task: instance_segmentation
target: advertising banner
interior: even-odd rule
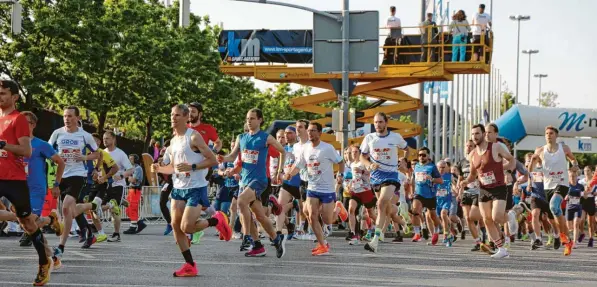
[[[312,47],[313,43],[312,30],[225,30],[220,33],[218,44],[218,48],[222,61],[229,63],[277,63],[300,64],[308,64],[312,63],[313,59]]]
[[[593,153],[597,152],[597,139],[589,138],[569,138],[561,137],[557,139],[557,143],[563,143],[569,146],[573,153]],[[538,147],[542,146],[546,144],[545,137],[543,136],[527,136],[519,142],[516,146],[518,150],[522,150],[533,151]]]

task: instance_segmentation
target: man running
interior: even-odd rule
[[[376,222],[375,234],[371,242],[365,244],[365,249],[373,252],[377,252],[379,240],[382,232],[381,228],[383,227],[386,220],[387,209],[390,208],[391,200],[396,191],[400,189],[400,184],[398,176],[398,149],[406,150],[408,145],[399,133],[390,132],[387,128],[388,116],[384,113],[377,113],[374,118],[375,133],[368,134],[364,139],[361,145],[361,160],[371,172],[371,184],[375,192],[379,192],[379,196],[377,202],[377,208],[378,214]]]
[[[281,232],[276,232],[269,218],[265,216],[265,212],[262,205],[263,201],[262,194],[266,191],[268,183],[268,178],[266,173],[266,169],[269,146],[273,146],[280,154],[280,162],[284,162],[285,152],[284,147],[276,140],[272,136],[261,130],[264,121],[262,111],[258,109],[252,109],[247,113],[246,121],[250,132],[237,136],[235,146],[229,155],[225,156],[218,155],[218,162],[231,162],[235,161],[240,152],[241,156],[242,165],[241,176],[241,185],[244,189],[241,192],[237,200],[242,226],[244,238],[241,244],[241,248],[250,244],[253,242],[253,249],[244,255],[248,257],[261,257],[266,255],[265,249],[259,238],[252,238],[251,233],[251,229],[253,225],[251,212],[254,214],[257,220],[265,230],[276,247],[276,254],[278,258],[282,257],[285,252],[285,238]],[[283,165],[279,165],[278,170],[278,174],[282,173]]]
[[[304,233],[306,219],[305,212],[304,203],[306,200],[306,194],[308,181],[307,168],[300,170],[300,197],[298,200],[299,212],[298,212],[296,220],[299,224],[297,238],[302,239],[311,239],[310,235]],[[309,136],[307,132],[309,121],[301,119],[295,122],[296,127],[296,131],[298,136],[298,141],[293,146],[293,154],[295,159],[300,157],[302,155],[302,151],[309,142]]]
[[[222,143],[218,136],[217,130],[211,125],[206,123],[202,122],[202,118],[204,113],[203,107],[199,102],[194,102],[189,104],[189,110],[190,110],[188,127],[193,129],[199,133],[203,137],[204,141],[208,146],[212,146],[215,152],[219,152],[222,147]]]
[[[575,158],[569,147],[565,144],[556,142],[559,133],[558,129],[552,126],[545,127],[545,136],[547,144],[536,149],[530,166],[531,170],[535,167],[535,162],[542,163],[544,187],[549,203],[550,211],[556,219],[554,227],[554,233],[559,234],[554,241],[554,249],[558,249],[563,242],[565,246],[563,255],[567,256],[571,254],[574,242],[568,238],[569,231],[567,226],[566,219],[563,213],[561,205],[569,189],[569,184],[566,179],[567,165],[567,159],[571,162],[574,170],[578,170],[578,163]]]
[[[364,206],[370,216],[375,220],[375,213],[374,208],[376,204],[376,199],[370,184],[370,173],[365,166],[363,162],[358,161],[361,154],[359,146],[351,145],[349,148],[350,153],[349,157],[350,161],[349,167],[345,166],[345,170],[350,167],[350,178],[346,187],[350,193],[349,206],[349,222],[350,232],[349,231],[350,240],[349,245],[358,245],[359,241],[359,236],[357,233],[356,224],[357,226],[356,215],[360,206]]]
[[[506,184],[504,180],[504,167],[501,162],[505,159],[508,163],[506,169],[512,171],[515,167],[516,162],[514,158],[503,145],[491,143],[486,141],[485,128],[482,124],[472,126],[471,135],[476,147],[468,156],[472,168],[469,176],[460,183],[461,189],[478,179],[480,184],[480,193],[479,197],[481,214],[490,237],[499,250],[490,257],[495,258],[503,258],[509,256],[508,252],[503,246],[504,241],[501,236],[496,224],[503,224],[505,220],[505,212],[507,192]]]
[[[15,108],[17,102],[20,97],[18,87],[15,82],[7,80],[0,80],[0,196],[8,199],[15,208],[18,222],[29,236],[38,254],[38,272],[33,284],[37,286],[44,286],[50,279],[51,267],[46,239],[35,222],[36,216],[32,215],[30,196],[24,162],[24,157],[31,157],[32,153],[31,140],[31,132],[26,117],[18,112]]]
[[[421,147],[418,152],[419,162],[414,166],[415,195],[413,200],[412,209],[413,218],[412,222],[415,234],[411,241],[416,242],[421,242],[421,221],[425,218],[427,222],[428,229],[432,232],[432,238],[431,245],[437,244],[439,236],[438,234],[439,220],[436,212],[437,202],[436,192],[434,186],[437,184],[443,184],[443,179],[436,166],[431,160],[430,155],[430,150],[426,147]],[[425,217],[420,216],[424,207],[428,210]]]
[[[450,233],[451,221],[449,217],[449,212],[451,208],[452,202],[452,176],[447,166],[447,164],[444,160],[440,160],[436,165],[439,172],[441,176],[443,182],[440,184],[435,184],[436,196],[437,204],[436,215],[441,218],[441,221],[443,229],[443,233],[444,237],[443,242],[447,247],[451,247],[455,237]]]
[[[333,164],[339,164],[339,171],[337,175],[337,181],[341,182],[344,169],[343,159],[330,144],[321,141],[322,125],[318,123],[310,123],[308,129],[310,145],[305,146],[301,156],[289,173],[285,175],[285,179],[287,180],[299,173],[300,169],[307,167],[308,173],[308,182],[306,208],[309,223],[317,238],[318,244],[312,251],[312,255],[316,256],[328,254],[330,249],[329,244],[325,241],[322,227],[319,221],[320,216],[324,224],[330,225],[334,222],[336,195],[334,185],[334,175]]]
[[[461,197],[461,203],[464,215],[469,231],[475,242],[475,246],[470,251],[479,251],[481,244],[484,244],[486,237],[486,231],[480,214],[478,201],[479,197],[479,184],[478,180],[476,180],[464,187]],[[468,177],[471,171],[471,167],[469,159],[465,158],[460,161],[458,168],[459,167],[461,173],[461,177],[459,179],[459,183]],[[466,156],[474,150],[475,146],[474,141],[468,140],[465,149]],[[481,238],[479,235],[479,229],[483,232]],[[477,226],[474,222],[479,222],[479,228]]]
[[[83,213],[89,210],[96,210],[98,206],[101,206],[102,201],[100,197],[95,197],[92,203],[78,204],[79,195],[83,190],[86,184],[87,176],[87,169],[86,162],[90,160],[96,160],[99,156],[98,147],[92,136],[81,128],[77,124],[80,119],[80,111],[78,107],[74,106],[67,106],[63,112],[63,119],[65,126],[54,131],[48,141],[50,145],[54,146],[60,156],[66,163],[64,174],[59,186],[61,191],[64,228],[67,231],[71,229],[72,221],[75,218],[82,234],[87,231],[86,245],[90,245],[96,242],[96,239],[88,225]],[[54,249],[54,260],[60,259],[63,253],[69,234],[68,232],[63,232],[58,247]]]
[[[168,159],[163,162],[164,166],[157,164],[152,164],[152,172],[164,173],[173,175],[173,189],[171,195],[172,225],[176,241],[185,261],[181,268],[173,273],[173,277],[192,277],[198,275],[198,268],[191,255],[190,246],[186,233],[191,234],[210,227],[215,227],[226,241],[230,240],[232,234],[225,213],[217,212],[213,217],[206,220],[199,220],[202,210],[202,206],[210,206],[207,194],[207,182],[206,178],[207,169],[213,166],[216,162],[215,156],[197,132],[187,127],[186,123],[189,116],[189,109],[186,105],[180,104],[173,107],[171,113],[171,123],[174,133],[168,153]]]
[[[52,187],[52,193],[54,197],[58,197],[60,193],[57,184],[61,181],[64,170],[64,161],[59,157],[51,146],[46,142],[34,136],[33,132],[36,127],[38,120],[37,116],[33,112],[26,111],[21,113],[25,116],[29,124],[32,152],[31,157],[25,157],[25,171],[27,174],[27,182],[29,189],[32,213],[37,216],[36,223],[41,228],[49,224],[59,237],[62,233],[62,229],[55,210],[51,212],[48,217],[41,217],[41,215],[46,196],[48,183],[46,175],[46,160],[51,159],[57,166],[56,179]],[[24,232],[19,246],[31,246],[32,242],[27,233]]]
[[[295,200],[301,200],[301,196],[300,189],[301,179],[299,174],[292,176],[289,180],[284,180],[279,193],[278,201],[282,207],[282,212],[276,217],[276,229],[281,232],[286,220],[286,216],[288,212],[292,207],[291,203]],[[285,141],[286,139],[285,151],[284,174],[288,174],[295,163],[297,159],[293,153],[293,148],[296,142],[296,127],[288,126],[284,131]],[[288,239],[291,239],[294,234],[294,224],[288,222]],[[302,210],[299,203],[299,213],[296,214],[298,218],[301,210]]]
[[[525,156],[525,160],[527,168],[532,171],[529,176],[527,187],[527,191],[531,193],[531,212],[532,222],[531,222],[534,232],[535,237],[531,246],[531,250],[536,250],[543,246],[544,246],[541,234],[541,218],[545,216],[549,218],[553,225],[555,225],[555,219],[549,208],[549,204],[545,195],[543,179],[544,176],[542,166],[537,162],[535,163],[535,167],[531,169],[530,166],[532,162],[533,153],[527,153]],[[548,241],[545,246],[551,245],[554,237],[551,233],[550,225],[545,225],[544,226],[544,230],[548,235]]]

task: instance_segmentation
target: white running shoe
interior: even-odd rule
[[[511,210],[508,213],[508,218],[509,228],[510,234],[517,234],[518,230],[518,224],[515,211]]]
[[[501,247],[503,248],[498,248],[498,250],[495,254],[491,255],[491,258],[504,258],[509,257],[509,253],[508,252],[505,248]]]
[[[379,240],[377,236],[374,236],[372,240],[370,242],[365,244],[364,248],[369,251],[375,253],[379,250],[378,249]]]

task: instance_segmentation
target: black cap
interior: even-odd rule
[[[479,8],[485,9],[485,4],[481,4],[480,3]]]
[[[18,86],[15,81],[9,80],[0,80],[0,87],[5,89],[9,89],[11,93],[12,94],[14,95],[19,93]]]
[[[197,109],[199,113],[200,112],[203,112],[203,108],[201,104],[197,102],[193,102],[189,104],[189,107],[193,107]]]
[[[393,11],[397,10],[396,9],[396,7],[394,6],[390,6],[390,10]]]

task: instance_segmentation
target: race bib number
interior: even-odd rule
[[[62,148],[60,154],[61,158],[66,162],[64,163],[75,163],[76,161],[76,156],[81,154],[81,149],[65,148],[63,150]]]
[[[253,164],[257,164],[259,156],[259,151],[254,150],[250,150],[244,149],[246,150],[243,150],[241,158],[243,163]]]
[[[2,149],[0,149],[0,158],[7,158],[8,156],[8,152],[6,150]]]
[[[175,176],[178,180],[179,179],[190,178],[191,174],[190,172],[185,172],[183,173],[176,173]]]
[[[479,179],[482,185],[489,185],[497,183],[497,181],[495,175],[493,171],[489,171],[491,172],[488,172],[480,174],[480,178]]]
[[[437,197],[443,197],[447,196],[447,189],[438,189],[437,192]]]
[[[569,204],[572,205],[576,205],[580,204],[580,197],[569,197]]]
[[[353,179],[352,184],[353,189],[351,190],[355,193],[359,193],[363,191],[364,191],[364,187],[363,180],[361,179]]]
[[[549,179],[553,182],[563,182],[564,180],[563,173],[559,172],[552,172],[554,173],[550,173],[547,177]]]
[[[532,198],[529,196],[528,195],[525,199],[525,201],[527,204],[531,204],[531,202]]]
[[[427,173],[423,172],[416,172],[415,176],[415,180],[418,182],[423,182],[427,181]]]
[[[389,148],[377,148],[373,150],[372,155],[373,159],[379,161],[387,161],[391,159],[390,153],[391,149]]]
[[[479,183],[476,179],[474,182],[468,184],[467,187],[470,189],[479,189]]]

